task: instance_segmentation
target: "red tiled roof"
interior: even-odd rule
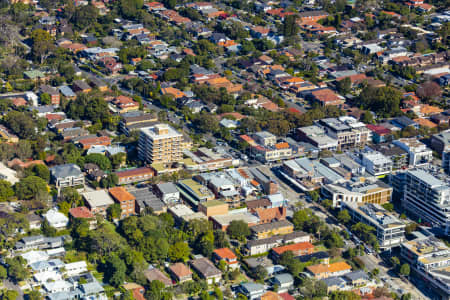
[[[235,254],[228,248],[221,248],[219,249],[215,249],[214,252],[217,256],[223,259],[235,259],[237,258]]]
[[[273,251],[279,255],[280,255],[287,251],[297,251],[301,250],[314,249],[314,245],[313,245],[309,242],[299,242],[301,243],[292,244],[284,246],[276,247],[272,249]]]
[[[366,127],[370,130],[380,135],[390,134],[391,132],[390,130],[382,126],[370,124],[367,124]]]
[[[124,177],[129,177],[136,176],[144,174],[149,174],[149,173],[153,175],[155,173],[153,169],[146,167],[142,167],[140,168],[133,169],[131,170],[127,170],[115,172],[115,173],[119,178]]]
[[[93,218],[94,216],[90,210],[86,207],[84,206],[80,206],[82,207],[77,207],[69,209],[69,213],[72,217],[77,218]]]

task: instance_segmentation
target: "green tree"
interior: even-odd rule
[[[120,0],[119,7],[120,5],[120,11],[123,16],[127,18],[133,18],[137,16],[139,10],[143,7],[144,1],[142,0]]]
[[[122,285],[125,279],[126,273],[126,266],[123,260],[118,257],[118,256],[113,254],[107,259],[105,276],[108,282],[112,285],[116,287],[118,287]]]
[[[1,179],[0,180],[0,202],[3,202],[8,200],[12,197],[14,196],[14,191],[11,185],[8,181]]]
[[[148,299],[161,300],[168,300],[172,299],[172,297],[170,293],[164,291],[165,285],[161,281],[157,280],[154,280],[150,282],[150,283],[148,291],[146,293],[146,298]]]
[[[37,290],[35,290],[31,291],[28,295],[28,299],[31,300],[42,300],[43,298],[42,294]]]
[[[29,139],[35,137],[35,122],[29,113],[16,111],[11,111],[6,114],[3,119],[7,127],[11,129],[16,135],[23,139]]]
[[[17,291],[13,290],[7,290],[7,291],[3,293],[2,298],[2,300],[15,300],[19,297],[19,293]]]
[[[253,279],[261,281],[265,279],[268,275],[266,268],[261,265],[259,265],[257,266],[251,270],[249,274]]]
[[[2,280],[6,279],[8,275],[7,270],[5,267],[1,266],[0,267],[0,280]]]
[[[14,185],[16,195],[19,199],[24,200],[36,199],[36,196],[40,193],[47,193],[47,184],[42,178],[35,176],[29,176],[22,179]]]
[[[292,220],[296,231],[297,230],[303,230],[304,228],[305,223],[309,220],[311,215],[311,211],[308,209],[302,209],[295,212]]]
[[[39,177],[46,181],[48,183],[50,180],[50,171],[48,167],[42,164],[35,164],[32,168],[32,170],[35,176]]]
[[[92,163],[97,165],[100,169],[105,170],[110,170],[111,168],[111,162],[107,156],[97,153],[93,153],[91,154],[86,155],[85,160],[84,158],[85,163]]]
[[[402,97],[402,93],[398,90],[392,87],[380,87],[378,88],[370,86],[366,86],[362,91],[357,99],[356,104],[363,108],[374,112],[378,115],[382,117],[391,117],[401,115],[402,113],[400,110],[400,105]]]
[[[403,266],[402,264],[399,271],[401,275],[405,276],[409,276],[410,274],[410,268],[409,264],[404,263]]]
[[[349,223],[351,219],[351,217],[348,211],[349,210],[344,209],[339,212],[337,217],[339,222],[345,224]]]
[[[383,208],[390,212],[392,212],[394,209],[394,205],[391,203],[386,203],[382,205]]]
[[[121,209],[120,204],[116,203],[113,204],[107,208],[107,216],[108,220],[112,221],[113,220],[120,219],[121,213]]]
[[[234,221],[230,222],[230,224],[227,228],[227,232],[228,234],[231,238],[241,240],[239,241],[244,241],[246,237],[250,235],[251,232],[247,223],[243,222],[245,221]]]
[[[28,276],[29,275],[28,271],[26,267],[26,262],[22,257],[18,256],[17,256],[13,258],[8,258],[7,257],[6,262],[8,265],[8,276],[12,279],[17,282],[25,280]]]
[[[294,15],[289,15],[285,17],[283,25],[283,35],[286,37],[291,37],[297,34],[298,30],[298,26],[296,23],[296,16]]]
[[[337,82],[337,88],[339,92],[340,93],[344,95],[349,93],[351,92],[351,88],[352,84],[350,77],[345,77],[345,78]]]
[[[53,44],[51,35],[46,31],[42,29],[35,29],[31,34],[32,47],[31,52],[34,58],[39,59],[40,63],[42,64],[43,62],[54,49],[55,48]]]
[[[369,111],[365,111],[362,117],[362,122],[366,124],[374,124],[375,121],[374,120],[372,113]]]
[[[75,26],[78,30],[82,30],[96,23],[98,15],[98,10],[91,4],[87,4],[89,5],[81,6],[77,7],[71,19],[71,21]]]
[[[189,257],[190,253],[190,249],[187,243],[180,241],[179,241],[169,247],[169,257],[172,262],[182,261],[185,262]]]
[[[44,219],[41,224],[41,231],[44,236],[48,236],[52,237],[56,236],[57,232],[57,230],[53,227],[51,226],[47,220],[48,219]]]

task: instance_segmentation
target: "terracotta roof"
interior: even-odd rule
[[[143,167],[134,169],[130,170],[127,170],[115,172],[115,173],[119,178],[124,177],[128,177],[137,176],[139,175],[151,173],[153,175],[155,173],[153,169],[146,167]]]
[[[12,99],[12,103],[16,106],[24,106],[28,104],[28,102],[24,99],[25,98],[20,97]]]
[[[281,296],[283,300],[295,300],[295,298],[288,293],[280,293],[279,296]]]
[[[173,95],[175,99],[181,98],[185,96],[185,95],[186,94],[178,89],[172,87],[168,87],[166,88],[162,88],[161,90],[163,94],[168,94]]]
[[[329,89],[320,89],[322,90],[317,90],[310,93],[318,100],[324,102],[331,102],[339,100],[341,100],[341,98],[331,90]]]
[[[346,270],[351,270],[351,266],[349,265],[345,262],[338,262],[331,264],[328,266],[329,272],[333,273]]]
[[[276,247],[272,249],[273,251],[279,255],[280,255],[287,251],[297,251],[301,250],[314,249],[314,245],[313,245],[309,242],[299,242],[301,243],[292,244],[284,246]]]
[[[246,201],[247,209],[249,210],[253,210],[257,208],[266,207],[272,206],[271,205],[271,203],[269,199],[265,198],[261,198],[261,199]]]
[[[423,104],[421,107],[420,112],[425,115],[428,115],[435,114],[443,112],[443,109],[440,108],[436,106],[432,106],[427,104]]]
[[[238,121],[243,119],[247,117],[237,112],[230,112],[228,113],[223,113],[218,116],[221,118],[223,118],[227,116],[231,116],[235,118],[237,121],[238,119]]]
[[[257,187],[260,185],[259,182],[255,181],[257,180],[252,179],[250,183],[254,186]]]
[[[176,263],[169,267],[169,269],[179,278],[185,277],[191,275],[192,275],[192,271],[186,265],[182,263]]]
[[[289,148],[289,144],[286,142],[283,142],[275,144],[275,148],[278,149],[285,149]]]
[[[218,249],[215,249],[213,252],[219,257],[223,259],[227,259],[232,260],[230,259],[235,259],[237,258],[235,254],[228,248],[222,248]]]
[[[275,220],[282,220],[286,218],[286,208],[284,207],[274,207],[272,208],[257,208],[256,207],[255,212],[258,217],[262,222],[266,222]]]
[[[329,264],[330,265],[324,264],[320,264],[309,266],[307,268],[311,273],[316,274],[329,273],[333,273],[346,270],[351,270],[351,266],[349,265],[345,262],[335,262],[337,263]]]
[[[267,291],[264,295],[262,295],[260,299],[263,300],[283,300],[283,298],[279,295],[276,293],[271,291]]]
[[[417,123],[421,126],[430,128],[434,128],[438,126],[437,124],[427,119],[423,118],[422,118],[413,119],[413,121]]]
[[[119,202],[122,202],[131,200],[135,200],[135,197],[130,193],[123,187],[114,187],[109,189],[109,192],[113,198]]]
[[[69,213],[72,217],[77,218],[94,218],[94,216],[90,210],[86,207],[84,206],[80,206],[82,207],[77,207],[69,209]]]

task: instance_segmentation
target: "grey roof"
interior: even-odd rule
[[[278,281],[281,284],[285,284],[290,283],[294,281],[294,279],[292,275],[288,273],[282,273],[284,274],[279,274],[274,276],[274,280]]]
[[[344,277],[352,281],[363,279],[364,280],[369,280],[369,277],[365,272],[361,270],[356,270],[358,271],[355,271],[345,274]]]
[[[409,118],[405,116],[401,116],[401,117],[396,118],[392,121],[400,125],[405,127],[409,126],[414,125],[417,123],[415,122]]]
[[[212,262],[206,258],[203,257],[190,261],[191,266],[198,272],[202,274],[204,277],[208,277],[220,275],[223,273],[217,268],[216,268]]]
[[[104,291],[103,287],[96,281],[94,281],[89,283],[83,284],[81,285],[81,289],[86,295],[90,295],[100,293]]]
[[[297,259],[304,263],[307,262],[308,262],[313,259],[317,259],[319,260],[326,259],[330,257],[328,253],[324,251],[315,252],[315,253],[299,256],[298,255]]]
[[[157,185],[158,190],[162,193],[165,194],[170,194],[179,192],[175,184],[170,182],[166,182],[168,183],[162,183]]]
[[[64,165],[60,165],[50,168],[52,175],[56,178],[76,177],[77,177],[83,174],[79,166],[75,164],[66,164]]]
[[[76,95],[73,91],[69,86],[61,86],[60,85],[59,90],[61,93],[62,94],[66,97],[75,97]]]
[[[245,290],[246,291],[251,294],[255,292],[264,291],[264,285],[256,283],[250,282],[246,282],[248,283],[241,283],[241,288]]]
[[[346,284],[345,281],[345,280],[340,277],[330,277],[322,280],[328,287],[344,285]]]
[[[248,267],[252,269],[257,267],[258,266],[269,267],[273,266],[273,262],[266,256],[262,256],[260,257],[256,257],[244,259],[244,261]]]
[[[264,224],[256,225],[251,227],[251,231],[255,233],[262,232],[264,232],[279,228],[289,226],[293,226],[293,224],[286,220],[280,220],[282,221],[278,221]]]
[[[435,177],[429,173],[421,169],[417,169],[415,170],[408,170],[407,172],[412,175],[418,178],[426,183],[432,187],[438,187],[443,186],[446,184],[444,182],[439,179]]]

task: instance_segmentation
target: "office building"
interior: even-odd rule
[[[398,246],[405,240],[405,224],[378,204],[363,204],[342,202],[342,209],[347,209],[354,222],[361,222],[370,226],[376,229],[376,235],[379,245],[382,250]]]
[[[391,199],[392,191],[392,187],[379,180],[374,181],[372,180],[365,180],[367,181],[358,182],[350,181],[343,184],[329,184],[321,186],[321,192],[324,198],[332,200],[332,207],[340,207],[342,202],[353,203],[364,203],[383,204],[389,202]]]
[[[153,164],[156,163],[170,163],[180,161],[182,158],[182,145],[183,135],[178,132],[167,124],[158,124],[153,126],[140,129],[140,135],[138,145],[138,157],[142,160]]]

